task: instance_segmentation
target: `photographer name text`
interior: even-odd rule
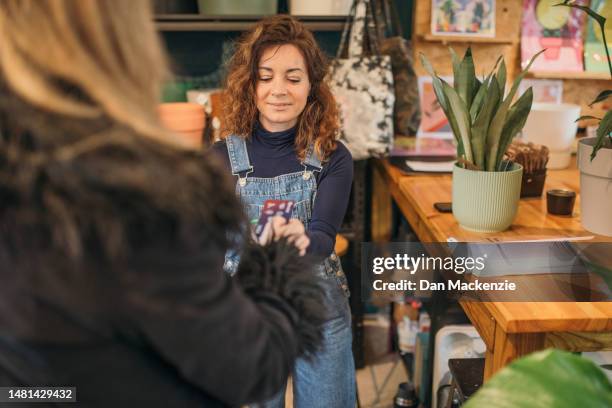
[[[516,283],[505,280],[502,282],[481,282],[477,279],[471,282],[460,280],[448,280],[445,282],[432,282],[424,279],[417,281],[402,280],[395,282],[385,282],[381,280],[374,280],[373,285],[374,290],[381,291],[411,291],[420,290],[443,291],[447,290],[470,291],[515,291],[517,288]]]

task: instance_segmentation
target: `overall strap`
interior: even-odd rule
[[[236,135],[231,135],[226,138],[226,145],[230,162],[232,174],[238,176],[240,184],[245,185],[248,174],[253,172],[253,166],[251,166],[249,158],[245,139]]]
[[[314,171],[319,172],[322,170],[322,166],[321,162],[316,153],[314,148],[314,144],[310,144],[306,153],[304,161],[301,163],[304,167],[303,179],[308,180],[310,179]]]
[[[306,153],[305,158],[302,164],[308,166],[313,167],[313,171],[316,171],[320,172],[322,168],[321,160],[319,159],[317,154],[316,153],[314,148],[314,144],[310,144]]]

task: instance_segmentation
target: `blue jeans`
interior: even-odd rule
[[[356,403],[355,378],[355,372],[352,348],[351,314],[347,304],[345,313],[325,323],[323,349],[313,357],[312,361],[298,359],[292,375],[294,408],[354,408]],[[260,406],[267,408],[282,408],[285,404],[285,388],[274,397]]]

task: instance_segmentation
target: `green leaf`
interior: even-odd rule
[[[503,61],[503,56],[499,56],[492,70],[487,77],[483,79],[483,82],[475,95],[470,108],[470,115],[473,123],[476,117],[482,106],[482,102],[484,99],[489,89],[491,78],[495,75],[495,71],[500,62]]]
[[[472,57],[471,48],[468,47],[462,60],[459,67],[458,76],[456,72],[454,79],[454,87],[468,109],[470,108],[472,102],[474,82],[476,80],[475,69]]]
[[[492,158],[498,157],[498,153],[502,129],[505,123],[508,110],[522,80],[535,60],[545,50],[541,50],[531,58],[525,69],[520,73],[514,81],[509,93],[505,99],[501,104],[494,117],[487,135],[487,146],[489,150],[487,157]],[[490,160],[487,164],[486,171],[493,171],[497,166],[496,160]]]
[[[503,59],[504,61],[503,56],[504,55],[500,55],[496,61],[492,70],[489,75],[489,77],[493,77],[492,76],[495,72],[501,61],[502,63]]]
[[[604,101],[610,97],[612,97],[612,90],[604,90],[597,96],[595,100],[590,103],[589,106],[590,107],[596,103]]]
[[[432,83],[434,88],[434,92],[439,103],[444,112],[446,113],[448,109],[448,104],[445,97],[442,91],[442,85],[434,69],[429,61],[423,53],[419,53],[419,55],[422,65],[432,78]]]
[[[448,109],[448,104],[446,103],[446,99],[442,90],[442,85],[439,80],[437,75],[431,64],[427,58],[424,53],[419,53],[419,58],[421,59],[421,63],[427,72],[431,77],[434,88],[434,93],[435,93],[441,108],[445,113]],[[440,93],[437,92],[439,89]],[[438,85],[438,87],[435,86]]]
[[[472,104],[476,95],[480,89],[482,85],[482,83],[475,75],[474,80],[474,85],[472,89]],[[471,106],[470,107],[471,109]]]
[[[496,374],[487,382],[465,403],[464,408],[549,408],[608,407],[612,406],[612,385],[603,371],[591,361],[568,352],[551,349],[537,352],[516,360]]]
[[[507,73],[506,70],[505,62],[502,60],[498,73],[498,82],[500,90],[500,93],[503,99],[503,97],[505,92],[506,78]]]
[[[500,145],[495,160],[497,169],[503,158],[503,156],[511,142],[522,129],[526,122],[532,106],[533,98],[533,91],[530,86],[521,96],[511,108],[508,113],[508,116],[501,135]]]
[[[456,77],[458,74],[461,61],[453,48],[449,46],[449,51],[450,51],[453,69],[454,76]]]
[[[422,64],[425,69],[432,77],[432,83],[437,100],[446,116],[449,121],[449,124],[458,146],[457,152],[459,157],[463,152],[463,145],[460,136],[460,131],[456,121],[450,112],[449,108],[449,104],[443,91],[443,87],[441,79],[437,75],[431,64],[424,54],[420,52],[419,56]]]
[[[478,114],[481,110],[484,101],[487,94],[489,80],[485,78],[485,81],[480,85],[478,90],[473,99],[472,104],[470,107],[470,116],[472,123],[474,123]]]
[[[563,1],[565,2],[554,5],[555,6],[565,6],[567,7],[579,9],[583,11],[596,20],[598,24],[602,27],[605,25],[606,19],[602,16],[598,14],[594,11],[589,8],[590,7],[574,4],[573,5],[572,0],[565,0]]]
[[[459,135],[463,145],[466,161],[474,162],[472,153],[470,133],[471,128],[469,114],[466,105],[459,95],[449,84],[442,80],[444,93],[449,103],[449,122],[451,119],[451,115],[457,126],[459,131]]]
[[[606,18],[600,15],[590,8],[585,6],[574,4],[574,1],[568,0],[564,0],[563,3],[556,4],[555,6],[564,6],[572,8],[578,9],[586,13],[598,23],[601,33],[603,46],[605,50],[606,56],[606,60],[608,64],[610,75],[612,78],[612,63],[610,60],[610,55],[608,47],[608,42],[606,39],[606,32],[605,28]]]
[[[592,120],[597,120],[601,121],[601,118],[596,117],[588,115],[584,115],[582,116],[581,116],[577,119],[574,121],[577,122],[583,120],[594,119]]]
[[[478,114],[474,122],[472,130],[472,147],[474,154],[475,164],[482,169],[486,169],[486,145],[487,135],[493,114],[497,108],[501,99],[500,91],[498,85],[495,74],[489,82],[489,85],[483,103],[483,108]]]
[[[596,132],[596,142],[593,148],[593,151],[590,158],[591,162],[596,156],[598,151],[604,146],[605,138],[612,133],[612,109],[606,113],[602,119]]]

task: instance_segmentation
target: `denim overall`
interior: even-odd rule
[[[334,252],[316,268],[325,286],[330,312],[329,319],[324,327],[324,347],[310,362],[299,358],[296,363],[293,375],[295,408],[323,407],[328,408],[355,407],[355,385],[354,366],[351,348],[352,339],[351,318],[347,300],[348,294],[347,282],[338,257]],[[302,164],[305,170],[270,178],[248,177],[253,171],[249,158],[245,139],[234,135],[225,138],[232,172],[237,177],[236,192],[245,207],[249,220],[258,219],[265,200],[272,199],[293,200],[295,203],[291,217],[301,220],[307,230],[312,216],[312,211],[317,190],[316,178],[314,172],[321,172],[322,165],[311,145]],[[225,268],[230,273],[235,272],[238,262],[238,255],[229,253],[226,257]],[[284,388],[276,397],[261,405],[271,407],[284,407]]]

